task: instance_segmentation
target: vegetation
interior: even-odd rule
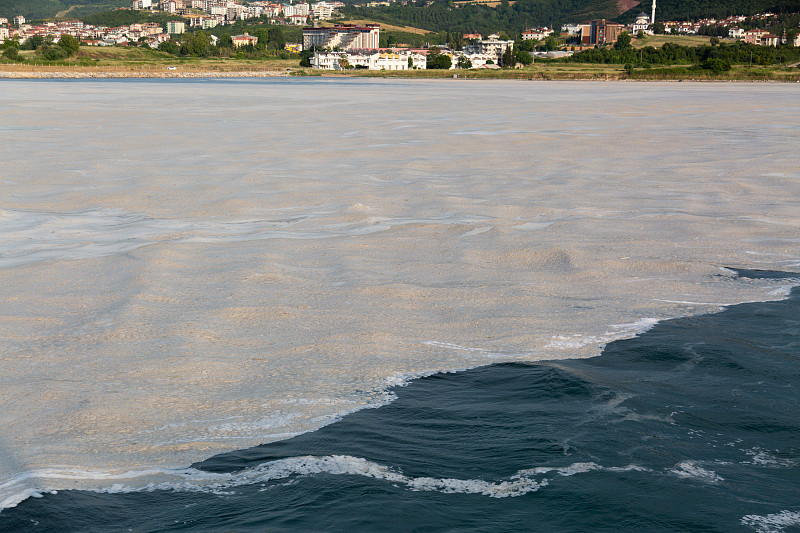
[[[638,66],[653,65],[688,65],[692,64],[721,65],[711,60],[718,60],[731,65],[775,65],[800,61],[800,48],[788,46],[773,47],[752,45],[738,42],[715,45],[710,44],[696,47],[683,46],[672,43],[665,43],[659,48],[649,46],[639,49],[633,48],[630,44],[582,51],[562,60],[566,62],[613,64],[629,64]]]
[[[147,11],[137,10],[115,10],[96,13],[82,17],[83,22],[96,26],[114,27],[139,23],[155,22],[162,25],[170,21],[178,20],[182,20],[182,17],[168,13],[151,13]]]
[[[111,10],[120,7],[130,6],[130,0],[0,0],[0,17],[10,18],[17,15],[24,15],[28,20],[52,18],[61,12],[70,11],[69,15],[75,17],[95,11]],[[79,10],[74,9],[70,10],[74,6],[80,6]]]
[[[681,21],[708,18],[720,19],[734,15],[742,15],[749,16],[760,12],[787,13],[793,13],[800,12],[800,0],[658,0],[657,20],[676,20]],[[646,2],[628,11],[619,17],[619,21],[628,22],[633,20],[637,14],[650,5]]]
[[[343,11],[344,15],[353,18],[374,20],[404,26],[413,26],[435,32],[447,31],[460,33],[475,32],[486,34],[501,30],[517,33],[529,25],[559,26],[563,23],[597,17],[611,18],[618,14],[615,1],[609,0],[517,0],[513,5],[507,0],[502,0],[497,8],[474,4],[465,5],[455,8],[447,0],[434,0],[433,4],[426,6],[425,0],[415,2],[410,0],[406,6],[398,2],[386,7],[378,6],[373,8],[348,6]]]

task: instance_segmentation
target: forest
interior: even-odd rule
[[[621,22],[631,22],[642,9],[649,13],[650,3],[645,0],[638,6],[620,15],[614,0],[519,0],[512,4],[505,0],[495,8],[479,5],[459,5],[446,0],[437,0],[427,6],[425,0],[413,1],[404,6],[398,3],[385,7],[357,7],[351,4],[345,8],[344,15],[359,19],[368,19],[398,25],[414,26],[434,32],[449,31],[489,33],[500,31],[517,33],[527,28],[537,26],[558,27],[562,24],[584,22],[594,18],[604,18]],[[657,20],[694,20],[707,17],[722,18],[735,14],[748,16],[759,12],[792,13],[800,12],[800,0],[658,0]]]
[[[29,20],[52,18],[61,12],[68,10],[72,6],[76,6],[68,13],[71,18],[79,18],[91,13],[106,10],[110,10],[120,7],[130,7],[130,0],[0,0],[0,17],[10,18],[17,15],[23,15]]]

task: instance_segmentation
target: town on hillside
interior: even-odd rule
[[[503,67],[530,64],[536,56],[551,58],[567,57],[578,51],[613,45],[624,35],[640,37],[657,33],[691,35],[706,33],[713,27],[715,36],[727,31],[722,37],[762,46],[800,45],[800,32],[777,35],[763,29],[742,27],[744,22],[763,21],[766,26],[775,14],[764,13],[749,17],[733,16],[721,20],[705,19],[690,22],[656,21],[655,2],[651,14],[640,13],[631,24],[621,24],[601,19],[561,25],[558,29],[544,27],[530,28],[518,34],[517,43],[521,49],[514,51],[515,40],[499,32],[485,36],[477,33],[462,34],[456,46],[450,42],[433,46],[381,46],[379,24],[319,24],[337,17],[344,4],[338,1],[303,2],[284,4],[259,0],[243,3],[227,0],[134,0],[129,10],[176,16],[166,23],[146,22],[112,27],[96,26],[79,21],[52,21],[35,24],[27,23],[22,15],[10,19],[0,18],[0,43],[12,40],[20,46],[30,41],[57,43],[67,34],[83,45],[96,46],[147,46],[154,49],[169,50],[168,44],[181,42],[184,34],[253,19],[262,24],[302,26],[302,42],[281,43],[287,52],[298,54],[305,51],[304,66],[324,70],[368,69],[373,70],[404,70],[434,68],[457,69],[495,69]],[[235,49],[246,49],[259,45],[259,37],[246,33],[229,36],[228,44]],[[219,45],[220,37],[214,34],[207,36],[211,45]],[[383,5],[383,2],[372,2],[366,5]]]

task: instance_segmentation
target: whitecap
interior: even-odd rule
[[[741,518],[741,524],[752,528],[758,533],[781,533],[788,527],[800,525],[800,512],[784,510],[778,513],[761,516],[762,515],[747,515]]]

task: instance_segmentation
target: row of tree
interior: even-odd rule
[[[198,31],[181,35],[178,40],[172,40],[164,42],[159,45],[159,50],[165,52],[176,55],[200,57],[228,57],[235,55],[242,57],[255,59],[273,57],[292,57],[291,53],[285,51],[286,38],[283,27],[277,26],[270,27],[253,27],[251,35],[258,38],[257,44],[242,46],[235,49],[231,33],[219,33],[217,44],[212,43],[211,34],[205,31]]]
[[[648,46],[635,50],[630,43],[630,36],[624,32],[614,47],[608,47],[585,50],[562,60],[567,62],[588,63],[652,65],[701,64],[710,60],[719,60],[730,64],[775,65],[800,61],[800,48],[789,46],[770,47],[747,44],[743,42],[711,44],[697,47],[682,46],[674,43],[666,43],[659,48]]]
[[[50,40],[40,36],[35,36],[28,39],[21,46],[18,40],[14,39],[8,39],[3,44],[3,51],[2,56],[7,59],[14,61],[20,61],[24,58],[19,54],[20,49],[35,50],[38,56],[47,60],[62,60],[76,55],[79,51],[80,41],[76,38],[70,35],[62,35],[57,43],[54,43]]]

